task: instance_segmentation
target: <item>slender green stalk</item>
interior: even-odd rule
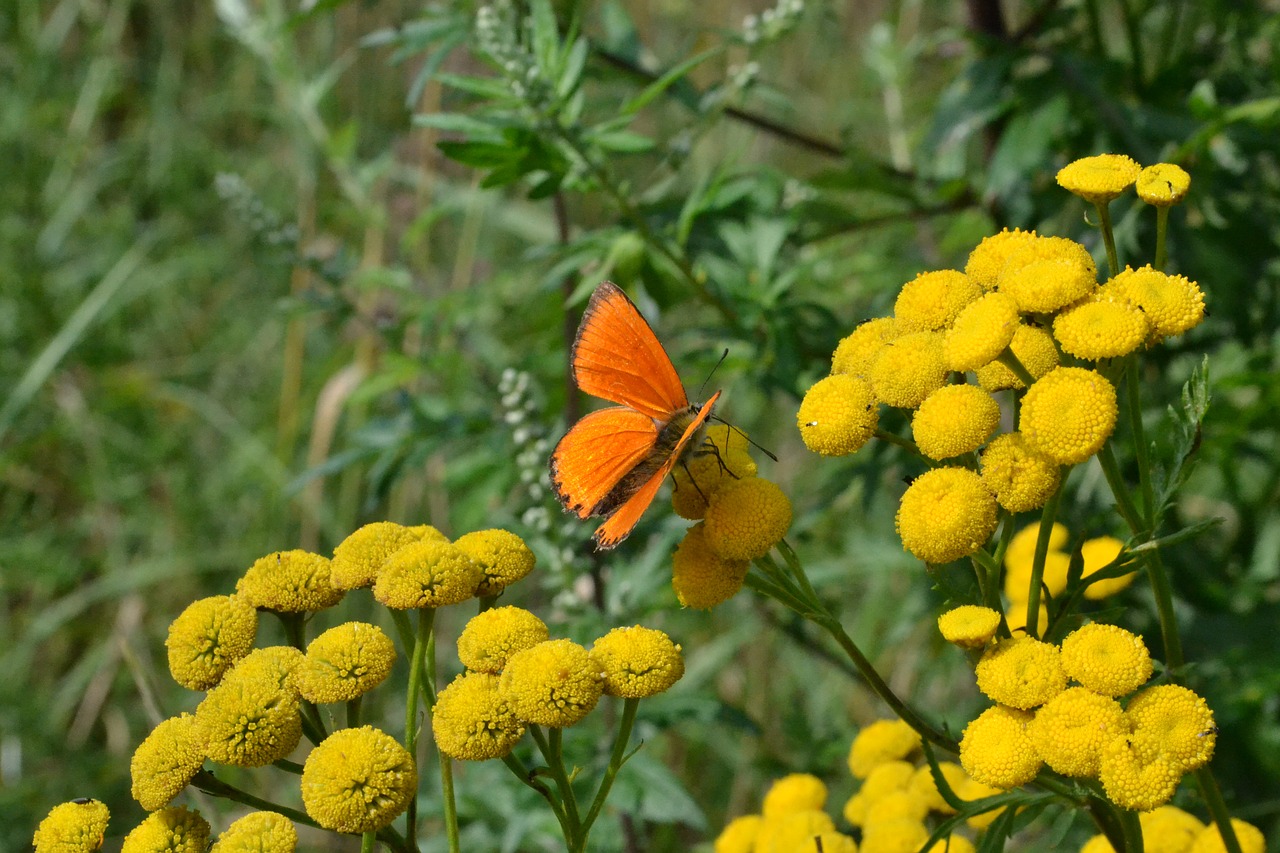
[[[998,602],[998,589],[999,567],[992,556],[982,549],[970,555],[970,561],[974,568],[976,580],[979,586],[980,594],[984,603],[990,605],[992,601]]]
[[[777,601],[804,618],[809,619],[816,615],[810,611],[809,607],[802,601],[774,582],[768,577],[749,573],[745,579],[745,584],[755,591]]]
[[[406,749],[413,758],[416,766],[418,759],[417,743],[418,727],[418,702],[421,686],[423,665],[429,638],[433,634],[435,609],[430,608],[418,610],[418,630],[413,643],[406,700],[406,711],[404,740]],[[417,796],[410,798],[406,812],[406,840],[412,849],[417,850]]]
[[[1036,379],[1021,362],[1011,349],[1007,347],[996,360],[1008,368],[1028,387],[1035,383]]]
[[[372,832],[366,832],[362,834],[361,849],[361,853],[373,853],[376,837],[376,833]]]
[[[1115,500],[1117,509],[1131,530],[1136,534],[1143,532],[1141,517],[1132,499],[1120,468],[1110,441],[1108,441],[1099,452],[1097,456],[1106,480]]]
[[[1049,548],[1050,539],[1064,490],[1071,468],[1064,468],[1062,473],[1058,487],[1043,507],[1037,538],[1027,602],[1025,630],[1029,637],[1039,637],[1039,615],[1042,579]]]
[[[565,835],[566,845],[569,850],[575,850],[581,826],[576,800],[571,783],[564,767],[562,755],[560,751],[560,729],[551,728],[552,739],[549,739],[540,726],[531,723],[527,728],[547,764],[548,770],[556,784],[560,794],[560,803],[564,818],[562,825]]]
[[[1163,271],[1167,261],[1167,249],[1166,240],[1169,210],[1169,206],[1162,205],[1157,207],[1157,224],[1155,258],[1153,266],[1157,270]]]
[[[1094,204],[1099,217],[1099,225],[1106,249],[1110,276],[1114,277],[1120,272],[1118,256],[1115,243],[1112,222],[1110,216],[1108,202],[1098,202]]]
[[[1230,820],[1230,815],[1220,789],[1210,769],[1206,766],[1196,770],[1196,779],[1214,822],[1218,827],[1228,853],[1242,853],[1241,847],[1237,838]]]
[[[359,696],[346,703],[346,710],[347,726],[351,728],[360,727],[361,721],[362,697]]]
[[[1119,812],[1120,823],[1123,832],[1125,853],[1144,853],[1144,840],[1137,812],[1122,808]]]
[[[1148,533],[1154,535],[1156,508],[1151,474],[1149,445],[1146,439],[1142,416],[1140,381],[1139,373],[1140,365],[1138,353],[1134,353],[1127,357],[1124,380],[1126,387],[1125,402],[1126,412],[1133,438],[1139,473],[1139,481],[1143,504],[1143,518]]]
[[[627,748],[639,704],[639,699],[629,698],[624,701],[623,712],[610,760],[588,813],[582,823],[579,850],[585,853],[588,836],[592,826],[603,807],[616,777],[627,757]]]
[[[301,775],[303,771],[303,765],[297,763],[283,758],[273,762],[273,766],[295,775]]]
[[[418,634],[415,640],[415,656],[419,646],[425,646],[423,653],[425,659],[421,668],[425,670],[422,690],[431,709],[436,701],[435,687],[437,682],[435,655],[436,635],[434,631],[434,610],[428,609],[420,612]],[[450,853],[460,853],[460,839],[451,758],[437,748],[437,753],[441,780],[445,827]],[[430,620],[424,628],[423,620]],[[431,615],[425,616],[428,611]]]
[[[1004,562],[1005,555],[1014,534],[1014,515],[1003,508],[1001,512],[1002,518],[997,546],[992,561],[991,576],[988,586],[986,605],[998,611],[1002,610],[1000,599],[1000,572]]]
[[[877,429],[874,434],[875,437],[886,442],[903,448],[915,455],[920,457],[925,458],[915,443],[909,439],[881,429]],[[931,464],[933,460],[929,460]]]

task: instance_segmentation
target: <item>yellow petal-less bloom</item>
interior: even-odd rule
[[[1118,697],[1130,693],[1146,682],[1152,674],[1153,666],[1150,655],[1141,637],[1117,626],[1097,623],[1081,627],[1066,637],[1061,644],[1062,665],[1068,676],[1090,690],[1105,696]]]
[[[760,831],[763,821],[761,815],[746,815],[735,818],[728,823],[716,839],[713,848],[713,853],[754,853],[755,843]]]
[[[432,728],[437,746],[444,754],[459,760],[480,761],[507,756],[526,731],[524,724],[518,720],[501,694],[498,675],[471,671],[460,675],[439,693],[432,715]]]
[[[109,819],[109,812],[106,805],[96,800],[87,799],[63,803],[54,807],[38,825],[33,838],[35,853],[93,853],[101,848]]]
[[[1190,184],[1190,175],[1178,165],[1167,163],[1159,163],[1142,169],[1137,179],[1136,190],[1140,199],[1151,206],[1166,207],[1179,203],[1187,194]]]
[[[921,452],[935,460],[947,459],[974,451],[983,445],[996,429],[1000,420],[1000,407],[992,396],[978,386],[960,384],[945,386],[930,394],[915,412],[912,421],[913,436]]]
[[[171,806],[153,812],[126,836],[121,848],[121,853],[203,853],[207,850],[211,828],[198,811],[189,810],[183,806]]]
[[[1097,372],[1077,367],[1059,367],[1037,380],[1026,393],[1021,405],[1021,430],[1028,444],[1058,464],[1071,465],[1084,461],[1098,452],[1114,430],[1119,412],[1115,388],[1107,379]]]
[[[1032,560],[1039,535],[1040,523],[1033,523],[1022,528],[1013,536],[1005,553],[1005,568],[1012,570],[1013,563]],[[1050,530],[1048,545],[1050,552],[1061,551],[1068,543],[1070,534],[1068,528],[1063,524],[1055,522]]]
[[[472,597],[485,578],[484,570],[466,552],[450,543],[428,539],[405,546],[390,556],[379,573],[373,589],[374,598],[384,606],[401,610],[424,608],[436,608],[458,603]]]
[[[1081,544],[1081,553],[1083,564],[1082,577],[1087,578],[1106,567],[1118,557],[1123,548],[1123,542],[1113,537],[1105,536],[1087,540]],[[1095,581],[1084,590],[1084,597],[1091,600],[1100,600],[1115,594],[1128,587],[1133,582],[1137,575],[1135,571],[1119,577]]]
[[[1059,354],[1051,333],[1046,329],[1020,323],[1009,345],[1009,350],[1036,380],[1059,365]],[[1008,389],[1023,389],[1026,385],[1010,368],[997,360],[974,370],[980,386],[991,392]]]
[[[433,527],[426,525],[407,527],[387,520],[365,525],[353,532],[336,547],[331,564],[331,582],[336,588],[346,590],[372,586],[382,566],[391,555],[404,546],[419,541],[447,541],[446,537]]]
[[[1006,560],[1007,568],[1004,587],[1005,594],[1013,601],[1019,601],[1025,604],[1029,597],[1034,565],[1034,551],[1017,560]],[[1051,550],[1047,553],[1040,583],[1050,597],[1056,597],[1065,589],[1070,565],[1070,558],[1066,553]]]
[[[1029,446],[1020,431],[1000,434],[990,441],[981,453],[981,477],[1001,507],[1013,513],[1025,512],[1042,507],[1057,489],[1060,483],[1060,466],[1038,451]]]
[[[471,671],[499,674],[512,654],[532,647],[550,638],[548,628],[542,620],[530,611],[514,606],[502,606],[483,611],[470,619],[457,639],[459,659]]]
[[[1262,832],[1256,827],[1242,820],[1232,818],[1230,822],[1243,853],[1266,853],[1266,839]],[[1221,833],[1217,825],[1213,824],[1202,830],[1190,848],[1190,853],[1225,853],[1226,847],[1221,837]]]
[[[253,648],[257,626],[257,613],[252,605],[238,596],[214,596],[194,601],[170,624],[166,644],[170,672],[177,683],[191,690],[206,690],[216,684],[230,667]]]
[[[920,820],[900,819],[872,822],[865,828],[860,849],[861,853],[916,853],[927,841],[931,833]]]
[[[900,336],[885,346],[876,357],[869,370],[869,379],[876,397],[888,405],[900,408],[915,408],[931,393],[945,384],[947,373],[943,352],[943,335],[936,332],[917,332]]]
[[[972,842],[963,836],[953,834],[945,838],[938,841],[928,849],[927,853],[976,853],[976,847]]]
[[[296,549],[270,554],[257,560],[237,582],[237,593],[255,607],[288,613],[313,612],[337,605],[346,591],[333,587],[331,580],[331,560],[320,555]]]
[[[1148,812],[1140,813],[1139,818],[1146,849],[1168,853],[1189,853],[1196,839],[1206,826],[1192,815],[1174,806],[1162,806]]]
[[[133,797],[146,811],[154,811],[167,805],[184,789],[202,766],[206,756],[202,736],[195,717],[185,713],[161,722],[142,742],[133,753],[130,764]]]
[[[991,640],[999,626],[1000,616],[999,612],[990,608],[974,605],[962,605],[947,611],[937,618],[940,632],[945,640],[963,648],[981,648]]]
[[[1126,718],[1132,728],[1132,739],[1138,747],[1152,753],[1158,754],[1180,772],[1188,772],[1204,766],[1212,757],[1216,743],[1217,731],[1213,714],[1204,699],[1189,689],[1178,685],[1166,684],[1146,689],[1131,700],[1126,710]]]
[[[233,822],[218,838],[209,853],[293,853],[297,846],[297,831],[289,819],[275,812],[261,811],[251,813]]]
[[[1078,358],[1091,361],[1124,356],[1138,349],[1149,338],[1151,327],[1144,313],[1126,301],[1104,297],[1085,300],[1060,312],[1053,321],[1053,333],[1064,351]]]
[[[483,578],[476,592],[477,596],[493,596],[511,584],[529,575],[536,566],[536,556],[519,535],[503,529],[489,529],[466,534],[455,540],[454,545],[473,560],[482,570]]]
[[[1027,630],[1028,602],[1025,598],[1020,599],[1012,598],[1006,615],[1006,623],[1012,635],[1031,635]],[[1048,613],[1045,605],[1041,604],[1038,611],[1034,636],[1043,636],[1048,624]]]
[[[928,805],[908,784],[907,787],[889,792],[868,802],[862,824],[864,828],[879,822],[903,819],[919,822],[924,820],[928,812]]]
[[[751,560],[768,553],[785,535],[792,521],[792,506],[784,491],[772,482],[756,476],[735,481],[722,487],[711,499],[704,524],[706,541],[711,550],[725,560]]]
[[[763,798],[762,815],[767,819],[799,811],[820,811],[824,808],[828,793],[826,785],[815,775],[804,773],[794,773],[775,780]]]
[[[323,704],[351,701],[376,687],[388,677],[396,658],[394,642],[376,625],[353,621],[332,628],[317,636],[308,646],[304,662],[294,673],[294,683],[300,695],[312,703]]]
[[[805,445],[812,451],[825,456],[841,456],[857,453],[874,434],[878,426],[878,402],[868,380],[849,374],[837,374],[822,379],[808,389],[797,412],[796,421]]]
[[[1102,154],[1074,160],[1057,173],[1057,183],[1070,192],[1092,203],[1105,203],[1119,196],[1138,179],[1141,168],[1134,160],[1126,155]]]
[[[1067,675],[1064,671],[1058,647],[1027,636],[1000,639],[984,653],[976,668],[977,685],[980,691],[998,703],[1022,710],[1030,709],[1042,705],[1061,693],[1066,687]]]
[[[990,292],[965,307],[944,334],[944,361],[948,370],[959,371],[977,370],[993,362],[1012,342],[1020,326],[1018,304],[1012,296],[999,292]]]
[[[858,853],[858,847],[853,838],[835,831],[829,831],[820,833],[808,840],[798,849],[798,853]]]
[[[1169,803],[1183,775],[1165,759],[1142,748],[1126,735],[1120,734],[1108,741],[1102,749],[1099,778],[1109,799],[1123,808],[1135,811],[1146,811]]]
[[[960,312],[983,293],[981,288],[963,273],[953,269],[919,273],[916,278],[903,286],[895,302],[893,315],[900,333],[941,330],[950,326]]]
[[[1083,246],[1069,239],[1056,237],[1038,237],[1011,255],[998,280],[998,289],[1016,299],[1020,312],[1052,312],[1070,304],[1097,290],[1096,264]]]
[[[971,253],[966,264],[965,273],[985,291],[991,291],[995,289],[999,275],[1002,271],[1009,257],[1024,246],[1034,241],[1038,237],[1034,231],[1023,231],[1016,228],[1012,231],[1005,229],[997,234],[986,237],[979,243]]]
[[[590,654],[600,666],[604,677],[603,687],[606,694],[631,699],[647,698],[664,692],[684,675],[684,664],[680,646],[676,644],[663,631],[637,626],[615,628],[594,642]]]
[[[1088,840],[1081,848],[1080,853],[1115,853],[1114,847],[1110,843],[1105,835],[1095,835]]]
[[[997,520],[996,501],[978,474],[963,468],[944,467],[931,470],[918,477],[904,492],[896,518],[896,525],[905,549],[926,563],[945,564],[973,553],[984,544],[994,531]]]
[[[233,670],[219,685],[208,693],[196,710],[197,725],[209,759],[218,763],[244,767],[264,766],[287,756],[297,745],[301,736],[301,719],[296,692],[291,687],[281,688],[268,672]]]
[[[956,809],[951,806],[942,795],[934,778],[930,767],[926,764],[916,769],[911,780],[909,788],[913,795],[923,803],[928,810],[946,815],[956,814]],[[944,761],[938,763],[939,769],[952,792],[957,794],[960,789],[969,778],[960,765],[954,762]]]
[[[1168,275],[1147,265],[1137,270],[1127,268],[1107,282],[1102,291],[1104,295],[1115,295],[1138,307],[1151,325],[1153,338],[1157,340],[1182,334],[1198,325],[1205,316],[1204,295],[1197,284],[1180,275]]]
[[[920,748],[921,736],[902,720],[878,720],[861,729],[852,742],[847,761],[850,772],[856,778],[865,780],[878,767],[887,762],[900,760]]]
[[[893,317],[872,318],[858,325],[852,333],[841,340],[833,354],[831,374],[848,374],[867,378],[870,365],[883,348],[900,334]]]
[[[371,726],[337,730],[311,751],[305,763],[301,780],[302,799],[307,814],[323,828],[346,833],[372,832],[387,826],[405,810],[411,798],[416,795],[418,778],[414,760],[401,744],[389,735]]]
[[[700,522],[689,529],[674,552],[672,585],[682,606],[708,610],[734,596],[743,586],[750,564],[748,560],[725,560],[715,553],[706,541],[705,522]]]
[[[957,796],[965,803],[969,803],[1003,793],[1002,789],[976,781],[966,776],[966,781],[956,789]],[[966,821],[966,825],[977,831],[985,830],[1005,811],[1005,807],[996,807],[971,816]]]
[[[825,812],[814,810],[792,812],[772,818],[766,816],[762,822],[755,844],[754,853],[793,853],[803,849],[804,843],[825,832],[835,832],[834,821]]]
[[[596,705],[603,691],[603,675],[600,665],[585,648],[567,639],[553,639],[513,654],[501,675],[500,690],[516,717],[524,722],[559,728],[573,725],[585,717]]]
[[[960,745],[960,763],[973,780],[1003,789],[1018,787],[1032,780],[1042,765],[1042,760],[1025,729],[1033,716],[1028,712],[1000,705],[996,705],[986,710],[965,728]]]
[[[703,447],[693,454],[686,462],[673,470],[672,507],[677,514],[689,520],[699,520],[705,517],[708,499],[723,486],[735,480],[756,475],[758,468],[748,452],[749,442],[746,433],[723,424],[714,424],[707,429]]]
[[[1037,711],[1034,719],[1028,724],[1027,731],[1035,747],[1048,766],[1063,775],[1075,777],[1096,777],[1099,771],[1102,747],[1113,737],[1126,731],[1123,708],[1115,700],[1095,693],[1082,687],[1074,687],[1061,692]]]
[[[293,680],[293,674],[303,662],[305,657],[303,652],[291,646],[271,646],[254,650],[237,662],[226,678],[247,678],[274,685],[283,690],[297,693]]]

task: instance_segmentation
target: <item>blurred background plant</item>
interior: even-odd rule
[[[798,393],[827,371],[833,344],[863,318],[888,313],[895,290],[921,270],[960,266],[979,238],[1008,225],[1079,237],[1100,253],[1083,204],[1064,206],[1052,174],[1074,157],[1105,151],[1180,163],[1194,175],[1191,196],[1172,224],[1169,268],[1201,282],[1211,317],[1177,346],[1152,353],[1151,400],[1171,402],[1201,353],[1209,353],[1213,400],[1179,521],[1221,516],[1226,522],[1169,555],[1188,655],[1221,727],[1216,767],[1236,814],[1275,832],[1280,791],[1280,653],[1273,640],[1280,590],[1280,167],[1276,151],[1280,17],[1273,2],[899,2],[840,6],[815,3],[464,3],[99,0],[17,1],[0,9],[0,62],[6,68],[0,194],[0,478],[0,811],[0,848],[20,849],[49,805],[83,793],[109,802],[118,832],[132,824],[124,764],[144,731],[190,698],[166,683],[159,641],[181,606],[282,544],[325,551],[365,520],[430,522],[448,532],[503,525],[523,533],[543,561],[540,592],[568,637],[644,619],[684,643],[690,674],[640,719],[650,744],[620,781],[594,842],[603,850],[686,850],[755,802],[769,779],[790,771],[839,769],[852,731],[884,710],[838,667],[820,640],[743,595],[711,614],[676,611],[668,560],[681,526],[655,511],[619,552],[591,554],[590,527],[561,514],[543,478],[548,447],[583,408],[566,375],[567,349],[587,292],[606,276],[628,287],[651,317],[692,392],[730,350],[712,384],[726,389],[721,412],[781,457],[769,472],[797,505],[793,535],[818,586],[847,604],[846,622],[899,694],[967,721],[980,702],[968,671],[944,660],[932,619],[942,603],[890,523],[906,469],[884,452],[818,468],[791,427]],[[553,827],[528,826],[524,840],[503,834],[520,801],[489,796],[479,771],[462,782],[464,818],[480,827],[474,849],[551,849]],[[1083,488],[1064,514],[1082,537],[1120,533],[1099,488]],[[1122,255],[1148,257],[1153,221],[1123,199],[1112,209]]]

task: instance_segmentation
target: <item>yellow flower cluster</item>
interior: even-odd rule
[[[828,794],[826,785],[817,777],[810,774],[795,773],[776,780],[764,797],[761,813],[741,816],[730,821],[714,842],[714,853],[846,853],[857,853],[859,848],[853,838],[836,830],[835,821],[824,811]]]
[[[414,759],[402,745],[391,736],[371,726],[336,730],[311,751],[304,765],[301,781],[302,800],[307,814],[323,828],[346,833],[372,832],[387,826],[404,811],[412,797],[416,796],[418,777]]]
[[[1145,850],[1163,853],[1225,853],[1225,847],[1216,824],[1207,826],[1194,816],[1176,807],[1166,805],[1138,814]],[[1249,823],[1233,818],[1231,824],[1243,853],[1266,853],[1266,840],[1261,830]],[[1099,835],[1090,839],[1081,849],[1081,853],[1116,853],[1105,836]]]
[[[1178,165],[1167,163],[1160,163],[1143,168],[1130,157],[1116,154],[1101,154],[1076,160],[1062,168],[1057,175],[1058,184],[1079,197],[1097,204],[1105,204],[1121,195],[1130,186],[1136,184],[1136,193],[1143,202],[1157,207],[1167,207],[1179,202],[1185,197],[1190,185],[1190,176]]]
[[[1033,571],[1035,547],[1039,532],[1039,524],[1033,524],[1019,530],[1011,539],[1004,558],[1004,592],[1009,602],[1007,612],[1010,619],[1022,619],[1025,614]],[[1121,556],[1124,544],[1114,537],[1104,536],[1085,540],[1080,547],[1082,562],[1082,580],[1087,582],[1083,595],[1089,600],[1102,600],[1127,588],[1136,576],[1135,570],[1117,577],[1089,580],[1103,569],[1107,568]],[[1053,598],[1059,595],[1066,589],[1071,558],[1065,550],[1069,535],[1067,528],[1056,522],[1050,533],[1048,550],[1041,580],[1042,592]]]
[[[91,853],[102,846],[109,819],[109,812],[106,805],[97,800],[83,799],[63,803],[56,806],[42,819],[34,834],[33,841],[35,853]]]

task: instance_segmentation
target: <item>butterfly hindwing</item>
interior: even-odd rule
[[[561,502],[566,509],[584,518],[591,516],[595,508],[622,478],[651,454],[658,436],[658,430],[650,416],[626,407],[612,407],[588,414],[577,422],[559,442],[551,458],[551,476]]]

